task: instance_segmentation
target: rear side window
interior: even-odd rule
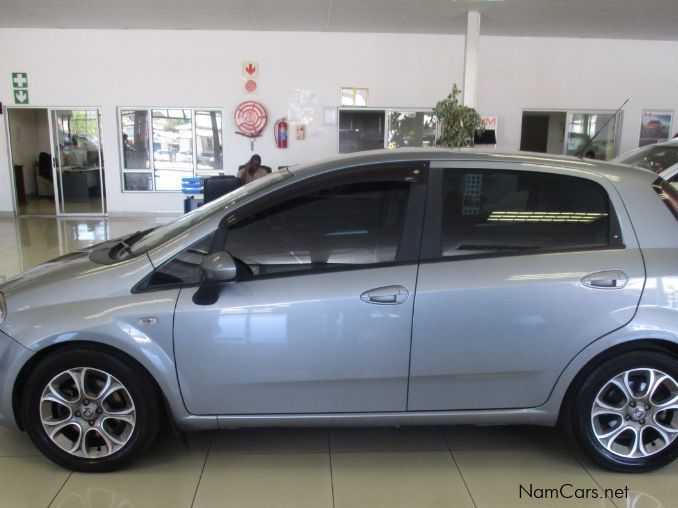
[[[481,170],[447,170],[444,175],[441,234],[442,257],[482,254],[513,253],[607,247],[618,235],[610,235],[610,206],[608,196],[601,186],[590,180],[548,173]]]
[[[678,221],[678,190],[670,183],[660,178],[653,183],[653,187],[658,195],[673,214]]]

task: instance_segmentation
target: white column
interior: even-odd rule
[[[463,104],[470,107],[475,107],[478,76],[478,59],[480,32],[480,12],[476,11],[469,11],[467,18],[467,26],[465,44],[464,75],[463,90]]]

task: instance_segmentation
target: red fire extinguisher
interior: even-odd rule
[[[287,148],[288,140],[288,125],[285,117],[277,120],[274,125],[274,135],[276,143],[277,148]]]

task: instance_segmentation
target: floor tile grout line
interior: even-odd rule
[[[579,458],[575,452],[570,445],[566,445],[565,448],[568,452],[575,460],[591,479],[604,493],[604,488],[593,475],[586,466]],[[613,500],[607,499],[614,507],[621,508]]]
[[[209,445],[204,460],[200,476],[196,485],[195,491],[190,507],[193,508],[196,500],[198,491],[205,471],[207,461],[211,452],[216,433],[217,432],[213,430]]]
[[[48,503],[47,508],[49,508],[54,502],[66,484],[73,474],[73,471],[70,471],[68,475],[54,496],[50,502]]]
[[[335,507],[335,503],[334,486],[333,482],[334,482],[333,474],[332,457],[331,439],[330,434],[330,428],[327,428],[328,453],[329,461],[330,474],[331,484],[332,504],[333,508]]]
[[[465,479],[460,467],[455,458],[450,445],[448,441],[446,436],[441,427],[438,427],[438,431],[439,431],[445,443],[450,456],[457,470],[464,485],[475,508],[478,506]]]

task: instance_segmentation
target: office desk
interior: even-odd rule
[[[86,168],[63,166],[61,175],[63,196],[65,201],[88,201],[92,197],[100,195],[100,189],[99,168]]]

